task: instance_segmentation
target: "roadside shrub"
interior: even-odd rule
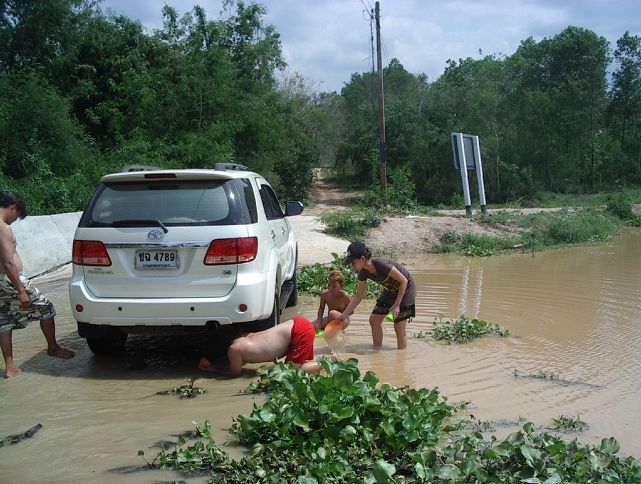
[[[448,230],[441,235],[439,244],[435,244],[432,250],[436,253],[454,253],[459,250],[461,237],[453,230]]]
[[[624,224],[634,226],[641,226],[641,216],[636,214],[632,210],[632,203],[625,193],[620,192],[609,196],[607,200],[606,211],[620,219]]]
[[[389,172],[389,182],[386,188],[386,192],[384,197],[379,184],[373,185],[363,200],[363,205],[367,207],[375,207],[383,209],[390,209],[406,213],[418,209],[418,205],[416,201],[415,186],[410,169],[407,167],[403,167],[394,169]]]
[[[434,247],[434,252],[439,253],[459,253],[469,256],[488,256],[503,252],[514,248],[518,243],[517,239],[509,237],[498,237],[486,235],[480,235],[469,233],[459,236],[453,231],[447,231],[440,237],[440,243]]]
[[[577,243],[603,241],[607,240],[617,232],[617,225],[611,216],[590,209],[579,212],[577,215],[566,217],[555,217],[552,222],[547,228],[547,232],[553,244]]]
[[[357,208],[324,213],[321,217],[322,221],[327,227],[327,233],[350,240],[358,239],[362,239],[367,229],[379,226],[381,222],[381,215],[379,211],[373,208]]]
[[[634,215],[632,211],[632,204],[624,193],[617,193],[608,197],[606,207],[606,211],[617,217],[622,220],[628,220],[633,219]]]

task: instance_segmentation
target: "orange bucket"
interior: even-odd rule
[[[324,330],[324,338],[326,339],[331,338],[335,338],[342,330],[342,326],[340,322],[335,320],[331,320],[326,326]]]

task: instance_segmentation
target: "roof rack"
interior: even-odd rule
[[[244,171],[248,171],[250,170],[247,166],[235,163],[227,163],[219,162],[221,163],[216,163],[214,167],[215,170],[223,170],[221,171],[229,170]]]
[[[165,168],[153,166],[138,164],[133,164],[131,165],[125,165],[121,168],[120,172],[127,172],[146,171],[161,170]]]

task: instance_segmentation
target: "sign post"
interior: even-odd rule
[[[470,191],[467,170],[476,170],[479,190],[480,208],[482,213],[487,213],[483,176],[479,139],[478,136],[459,133],[451,133],[452,148],[455,168],[460,170],[463,188],[464,201],[466,209],[466,215],[471,217],[472,213]]]

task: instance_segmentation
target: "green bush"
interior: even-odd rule
[[[580,212],[575,215],[560,217],[555,217],[546,229],[552,244],[566,244],[604,241],[608,239],[617,232],[617,225],[612,217],[592,209],[588,209]]]
[[[327,227],[327,232],[336,236],[351,240],[360,239],[364,237],[366,231],[370,228],[379,226],[381,222],[381,214],[377,209],[371,208],[357,208],[324,213],[321,217],[322,221]]]
[[[606,207],[606,211],[624,221],[632,219],[634,215],[632,211],[632,204],[624,193],[617,193],[610,196],[607,201]]]
[[[434,251],[438,253],[459,253],[470,256],[488,256],[507,251],[518,245],[518,240],[510,237],[498,237],[486,235],[480,235],[469,233],[460,236],[452,231],[447,231],[440,237],[440,243],[434,247]]]

